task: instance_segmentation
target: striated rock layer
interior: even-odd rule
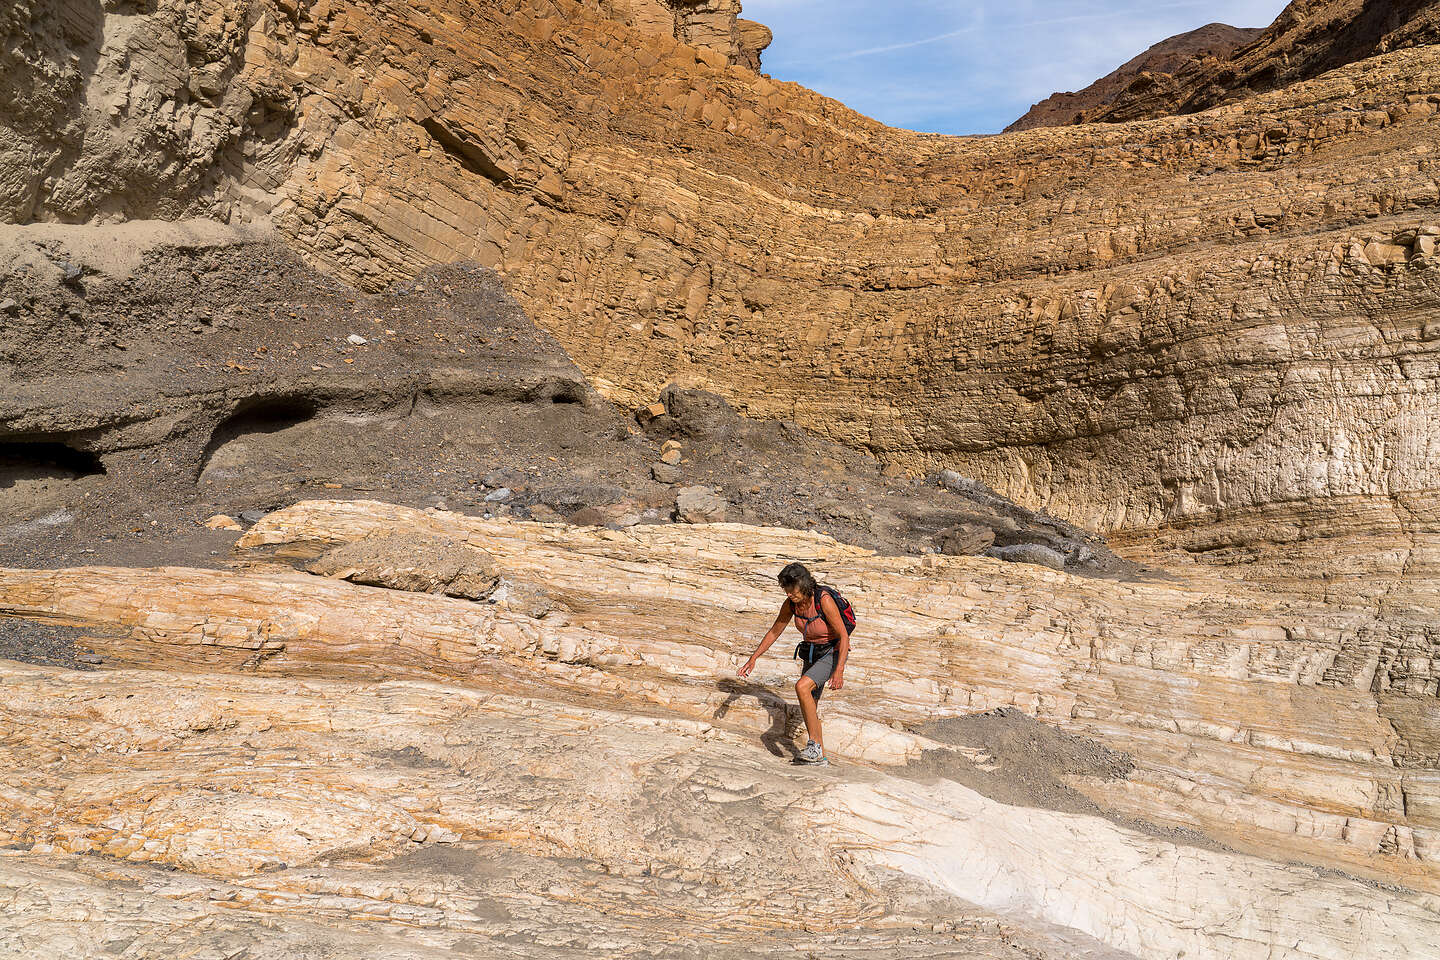
[[[382,7],[355,1],[302,9],[271,3],[162,5],[150,13],[67,18],[56,0],[11,0],[9,18],[21,55],[5,61],[9,88],[29,91],[37,69],[56,73],[45,102],[14,96],[4,155],[5,217],[23,220],[198,214],[271,218],[293,247],[340,276],[371,287],[436,262],[472,258],[501,270],[508,288],[609,397],[640,403],[672,380],[725,394],[754,416],[785,417],[907,467],[953,466],[1013,499],[1101,529],[1128,532],[1230,520],[1268,509],[1307,519],[1304,537],[1327,536],[1354,503],[1376,509],[1434,490],[1437,184],[1432,154],[1440,92],[1440,52],[1429,46],[1394,51],[1214,112],[1129,125],[1041,130],[982,140],[893,131],[799,87],[755,75],[728,41],[693,47],[631,12],[545,0]]]
[[[20,260],[0,294],[6,441],[45,444],[5,472],[27,490],[63,473],[65,496],[151,476],[162,493],[275,459],[270,505],[303,487],[366,489],[377,460],[309,465],[292,438],[341,437],[373,453],[376,428],[473,461],[449,430],[490,453],[480,409],[559,423],[570,440],[619,413],[587,405],[582,373],[613,400],[650,403],[668,383],[720,393],[746,415],[794,420],[830,443],[869,448],[896,472],[949,466],[1028,505],[1107,530],[1130,556],[1183,566],[1182,578],[1113,582],[968,557],[881,557],[815,534],[733,525],[572,528],[357,502],[305,503],[263,518],[240,542],[241,572],[184,567],[0,569],[0,617],[36,628],[84,627],[99,673],[0,663],[0,952],[87,955],[785,955],[1052,957],[1411,957],[1440,927],[1440,730],[1436,729],[1440,516],[1436,514],[1440,197],[1435,166],[1440,50],[1359,45],[1301,83],[1192,116],[966,140],[892,130],[754,70],[769,32],[739,19],[737,3],[509,1],[400,5],[172,0],[141,6],[6,0],[0,18],[0,217],[11,222],[199,218],[193,255],[159,257],[204,348],[169,352],[181,316],[91,331],[84,305],[102,289],[56,225],[5,240]],[[802,558],[854,600],[863,617],[847,688],[824,700],[832,771],[790,771],[797,729],[782,655],[746,683],[733,670],[774,613],[776,568]],[[249,293],[218,244],[236,227],[262,220],[306,260],[368,290],[424,275],[372,299],[304,283],[306,305]],[[539,369],[504,346],[532,335],[474,269],[428,270],[461,259],[486,264],[580,367],[542,338]],[[243,303],[214,335],[199,318],[202,263]],[[114,396],[59,406],[56,379],[114,373]],[[653,443],[616,418],[604,449],[650,464]],[[1374,5],[1308,4],[1354,35]],[[711,398],[680,390],[653,417],[663,419]],[[165,487],[161,452],[199,472]],[[1429,10],[1412,5],[1406,42],[1422,43]],[[427,453],[416,471],[472,467]],[[1064,762],[1029,762],[1055,736]]]
[[[725,524],[608,531],[475,518],[364,502],[307,502],[264,518],[238,545],[249,571],[94,568],[0,571],[0,614],[86,625],[108,668],[87,674],[0,663],[6,773],[0,776],[0,883],[23,893],[0,938],[36,921],[44,943],[101,944],[117,923],[161,956],[183,921],[224,913],[221,935],[277,951],[293,936],[347,941],[359,917],[420,928],[434,950],[516,933],[576,949],[635,946],[663,923],[650,951],[668,957],[717,935],[738,954],[823,938],[894,957],[886,929],[920,923],[919,953],[948,941],[981,956],[1013,956],[986,932],[1009,927],[1034,956],[1300,957],[1405,957],[1440,930],[1440,785],[1433,748],[1434,630],[1423,622],[1346,612],[1230,582],[1118,584],[976,558],[885,558],[812,534]],[[825,697],[826,740],[837,766],[787,773],[797,719],[782,695],[792,678],[783,656],[766,659],[752,682],[733,675],[774,612],[773,571],[798,556],[852,597],[863,619],[845,689]],[[443,537],[490,554],[505,584],[491,604],[359,585],[292,570],[340,544],[396,533]],[[1080,764],[1046,790],[1016,801],[1014,782],[1036,784],[1014,746],[968,746],[952,725],[964,714],[1009,705],[1125,752],[1126,762]],[[61,933],[56,905],[83,889],[93,927]],[[505,596],[524,585],[546,589],[556,603],[541,612]],[[931,885],[930,902],[900,896],[897,876]],[[1051,924],[1100,941],[1062,946]],[[145,893],[108,903],[127,881]],[[935,902],[939,889],[976,907]],[[126,872],[148,862],[179,873]]]
[[[1440,55],[1430,46],[1393,52],[1218,112],[1135,125],[1034,131],[981,141],[889,130],[803,89],[755,75],[724,50],[691,46],[563,2],[436,4],[422,10],[343,3],[302,11],[271,5],[162,7],[151,13],[74,23],[43,0],[11,5],[24,40],[99,52],[75,65],[36,48],[26,63],[77,72],[71,100],[27,106],[4,154],[10,219],[196,214],[271,217],[291,245],[343,277],[372,286],[439,261],[473,258],[502,270],[507,287],[610,397],[640,403],[672,380],[721,392],[755,416],[786,417],[910,467],[951,465],[1017,500],[1105,530],[1146,531],[1272,509],[1318,517],[1338,503],[1385,505],[1433,489],[1437,188],[1431,155],[1440,90]],[[197,50],[178,60],[151,50]],[[1324,519],[1304,535],[1333,532]]]

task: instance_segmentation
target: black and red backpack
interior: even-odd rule
[[[853,634],[857,622],[854,610],[850,602],[833,587],[825,585],[817,585],[818,591],[829,595],[836,605],[848,633]]]

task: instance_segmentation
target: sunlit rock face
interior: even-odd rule
[[[1389,51],[1284,89],[1193,116],[970,139],[892,130],[800,87],[755,74],[745,52],[765,37],[729,4],[504,2],[385,6],[350,1],[303,9],[279,3],[161,5],[152,11],[68,16],[54,0],[15,0],[5,24],[28,59],[8,61],[3,81],[19,94],[3,152],[4,216],[10,220],[202,215],[271,219],[293,247],[337,275],[373,287],[434,262],[473,258],[502,270],[508,288],[610,397],[648,403],[668,381],[715,389],[757,416],[786,416],[909,467],[954,466],[1019,501],[1104,530],[1138,532],[1219,522],[1244,530],[1258,510],[1292,518],[1302,538],[1336,536],[1357,507],[1394,533],[1415,531],[1400,503],[1435,489],[1437,231],[1434,146],[1440,70],[1434,46]]]
[[[237,545],[238,570],[92,568],[0,571],[0,613],[86,625],[107,668],[89,674],[3,663],[4,789],[0,796],[1,878],[20,898],[0,934],[99,949],[124,929],[140,956],[164,956],[177,944],[250,943],[256,956],[281,956],[291,943],[355,944],[367,917],[388,937],[418,927],[429,950],[491,947],[516,934],[566,949],[702,950],[713,935],[741,955],[845,943],[880,956],[923,956],[945,944],[977,956],[1399,957],[1440,930],[1437,807],[1432,660],[1390,653],[1432,630],[1427,624],[1221,580],[1117,583],[976,558],[885,558],[812,534],[728,524],[606,530],[477,518],[363,502],[307,502],[265,517]],[[779,602],[774,571],[800,557],[852,598],[862,618],[845,687],[822,702],[831,768],[790,767],[798,726],[786,656],[772,654],[749,682],[734,677]],[[401,533],[486,551],[500,580],[488,602],[356,584],[302,570],[338,546]],[[1017,707],[1043,723],[967,741],[966,714]],[[552,600],[543,610],[508,598],[539,589]],[[419,947],[383,940],[394,956],[427,956]],[[1042,744],[1031,767],[1022,743]]]
[[[1276,91],[1191,116],[972,139],[896,131],[755,69],[770,34],[731,3],[548,0],[299,6],[280,0],[82,6],[51,0],[12,0],[0,9],[0,220],[78,223],[191,216],[267,227],[310,263],[368,290],[452,260],[484,263],[609,398],[649,404],[667,383],[713,390],[749,416],[784,418],[880,455],[895,473],[949,467],[1016,500],[1101,530],[1129,557],[1168,568],[1122,582],[966,557],[882,557],[814,534],[723,524],[576,529],[358,502],[300,503],[258,522],[227,568],[0,570],[0,619],[84,626],[104,670],[79,672],[0,661],[0,954],[93,956],[698,956],[1407,958],[1436,940],[1440,806],[1437,457],[1440,201],[1435,174],[1440,55],[1432,46],[1388,51]],[[783,644],[743,683],[734,671],[775,614],[777,569],[799,558],[844,590],[862,614],[846,686],[823,700],[830,769],[791,768],[800,731]]]

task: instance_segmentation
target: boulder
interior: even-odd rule
[[[1057,570],[1064,570],[1066,560],[1063,555],[1048,547],[1032,543],[1025,543],[999,547],[991,547],[985,551],[985,555],[1010,562],[1035,564]]]
[[[981,554],[993,546],[995,539],[995,532],[990,528],[980,524],[962,523],[943,530],[935,536],[935,543],[942,554],[954,556]]]
[[[214,530],[241,531],[244,527],[234,518],[224,514],[217,514],[204,521],[203,525],[209,529]]]
[[[728,504],[713,488],[702,486],[683,487],[677,495],[674,515],[676,520],[688,523],[706,523],[721,522],[725,520]]]
[[[986,499],[998,499],[998,495],[989,487],[965,476],[954,470],[941,470],[937,476],[939,485],[953,492],[970,497]]]
[[[1408,258],[1408,249],[1401,245],[1373,241],[1365,245],[1364,252],[1365,259],[1372,265],[1379,266],[1402,263]]]
[[[484,551],[453,539],[403,534],[371,535],[335,548],[310,563],[306,569],[316,575],[362,584],[412,592],[438,594],[474,600],[485,600],[495,591],[499,578],[494,559]]]
[[[682,388],[671,384],[662,391],[661,398],[667,414],[666,418],[652,427],[671,440],[676,438],[714,441],[727,439],[740,424],[740,416],[724,397],[708,391]]]
[[[606,522],[606,515],[600,508],[592,506],[586,506],[569,514],[565,519],[569,523],[576,526],[593,527],[603,526]]]

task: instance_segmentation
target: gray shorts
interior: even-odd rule
[[[797,647],[797,655],[804,664],[803,676],[811,678],[815,684],[814,697],[818,702],[823,692],[826,684],[833,673],[837,662],[837,651],[835,645],[815,645],[803,640]]]

